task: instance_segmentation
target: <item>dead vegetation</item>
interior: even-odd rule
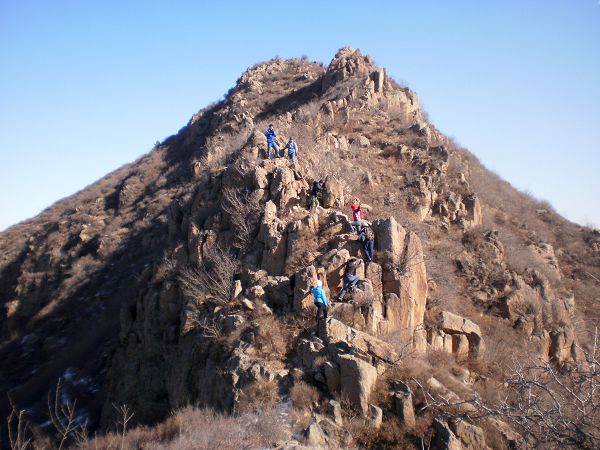
[[[117,433],[110,433],[77,446],[80,450],[110,450],[138,448],[148,450],[168,449],[177,450],[194,450],[198,449],[215,450],[237,450],[241,448],[254,448],[269,447],[284,435],[285,427],[275,410],[267,408],[250,413],[246,413],[235,416],[222,415],[208,409],[200,409],[192,407],[187,407],[176,412],[164,422],[153,427],[138,427],[131,430],[123,437]]]
[[[218,304],[227,304],[231,299],[233,291],[235,275],[239,270],[239,262],[230,252],[219,247],[215,246],[206,251],[203,257],[200,267],[196,268],[189,268],[182,270],[179,279],[180,284],[184,295],[188,298],[198,307],[208,300],[212,300]]]

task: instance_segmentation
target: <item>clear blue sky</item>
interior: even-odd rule
[[[417,92],[434,125],[472,151],[489,167],[519,188],[551,202],[559,212],[580,223],[600,226],[600,0],[412,1],[341,1],[261,2],[239,1],[60,1],[0,0],[0,230],[34,215],[57,200],[76,191],[151,149],[153,143],[178,131],[198,109],[222,97],[248,66],[277,55],[284,57],[307,55],[310,59],[328,63],[338,48],[348,45],[361,48],[398,80],[403,80]]]

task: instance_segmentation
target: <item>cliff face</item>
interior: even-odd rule
[[[498,180],[428,122],[413,91],[398,85],[359,50],[340,49],[328,67],[299,60],[275,60],[249,68],[223,101],[198,112],[181,131],[158,145],[149,154],[0,235],[0,284],[1,386],[14,403],[29,410],[33,419],[42,422],[47,392],[62,377],[68,394],[79,399],[92,424],[107,427],[113,422],[114,404],[130,404],[140,422],[160,421],[172,409],[188,404],[204,404],[228,411],[238,408],[247,387],[263,379],[286,391],[300,371],[315,378],[324,391],[349,399],[362,414],[369,414],[372,387],[402,356],[407,346],[420,354],[440,352],[483,360],[501,357],[492,351],[510,339],[515,348],[531,350],[561,366],[581,360],[578,336],[573,324],[583,314],[598,314],[592,300],[600,291],[593,278],[600,278],[597,233],[570,223]],[[361,280],[344,303],[334,303],[331,318],[315,330],[310,290],[319,276],[330,299],[335,299],[342,286],[344,264],[353,257],[361,260],[356,270]],[[375,234],[375,261],[364,263],[362,245],[350,231],[347,206],[354,197],[371,206],[366,214]],[[293,136],[299,147],[298,161],[265,160],[264,128],[272,122],[281,137]],[[319,208],[306,209],[311,182],[328,177]]]

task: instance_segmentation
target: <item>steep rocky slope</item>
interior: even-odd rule
[[[76,398],[91,428],[109,428],[115,419],[114,403],[130,405],[138,422],[151,423],[164,419],[171,410],[193,403],[233,412],[247,405],[250,389],[261,382],[283,399],[301,379],[318,387],[320,396],[307,429],[308,442],[341,446],[346,438],[336,422],[323,416],[328,400],[341,399],[360,415],[378,420],[396,415],[409,429],[415,418],[402,362],[434,357],[433,367],[451,364],[445,386],[433,377],[426,380],[459,397],[502,381],[501,367],[515,354],[535,354],[561,368],[581,363],[598,309],[594,302],[600,292],[600,234],[566,221],[548,207],[521,194],[489,172],[428,122],[415,93],[397,84],[361,52],[342,48],[327,67],[301,60],[273,60],[248,69],[224,100],[197,113],[183,129],[159,144],[147,155],[0,235],[0,337],[2,412],[8,415],[8,399],[28,412],[30,423],[45,423],[47,391],[62,377],[67,398]],[[342,284],[343,266],[351,258],[362,258],[361,246],[349,229],[348,204],[354,196],[372,207],[367,214],[376,236],[376,261],[359,265],[357,272],[362,280],[344,303],[334,303],[331,318],[315,327],[310,287],[321,277],[329,298],[335,298]],[[282,136],[294,136],[300,147],[299,161],[265,160],[264,128],[271,122]],[[306,209],[309,185],[328,176],[321,208]],[[471,436],[460,424],[433,421],[436,436]]]

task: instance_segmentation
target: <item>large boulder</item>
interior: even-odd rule
[[[323,191],[322,199],[324,208],[341,207],[345,204],[343,184],[342,186],[341,182],[337,178],[332,176],[328,178]]]
[[[479,326],[470,320],[447,311],[440,312],[439,326],[443,332],[452,335],[453,347],[453,353],[461,354],[470,353],[476,355],[482,352],[483,340]]]
[[[294,311],[298,312],[309,311],[313,304],[313,300],[311,292],[311,288],[316,285],[317,277],[317,269],[312,265],[298,271],[295,276],[294,296],[293,305]]]
[[[369,412],[369,399],[378,375],[376,368],[368,363],[351,355],[339,355],[338,362],[340,366],[340,378],[341,396],[348,399],[353,406],[364,416],[367,416]]]
[[[384,268],[389,270],[389,266],[398,266],[401,264],[404,251],[404,243],[406,235],[406,231],[393,217],[386,219],[378,219],[372,223],[372,228],[375,234],[376,259]]]
[[[357,352],[369,358],[374,362],[383,362],[389,364],[393,364],[398,362],[399,356],[392,345],[367,333],[362,332],[351,327],[334,318],[329,318],[321,324],[320,335],[323,340],[335,346],[346,347],[351,346]]]
[[[486,444],[484,431],[481,428],[462,420],[454,420],[449,422],[450,429],[460,440],[465,450],[489,450],[489,448]]]
[[[394,219],[390,219],[374,221],[373,228],[376,235],[377,250],[375,258],[382,266],[383,290],[386,302],[385,317],[388,321],[389,332],[399,332],[402,338],[406,340],[413,339],[415,346],[422,350],[426,341],[423,331],[423,322],[428,289],[426,270],[421,242],[418,236],[412,232],[407,233]]]
[[[431,448],[438,450],[464,450],[461,442],[452,431],[446,422],[440,420],[436,418],[433,422],[435,433]]]

